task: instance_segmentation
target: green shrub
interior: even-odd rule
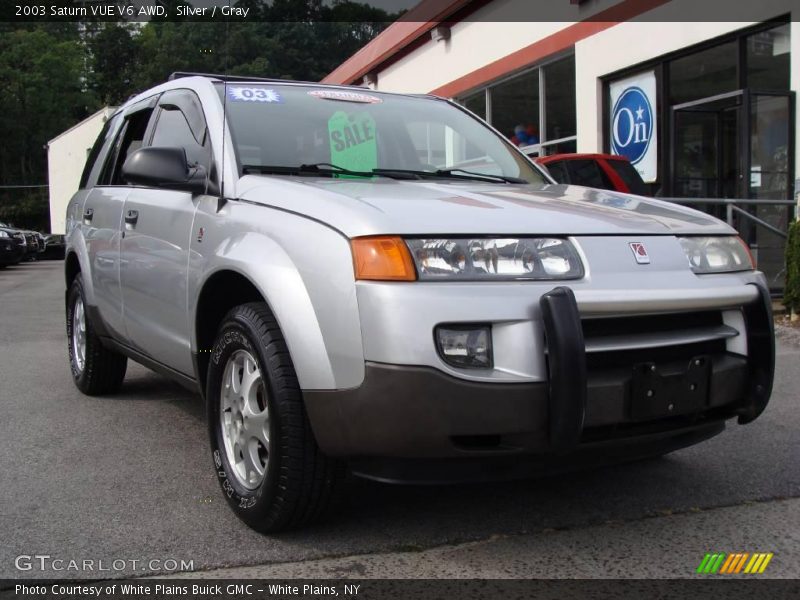
[[[795,312],[800,312],[800,221],[796,220],[789,226],[788,237],[786,245],[786,279],[784,297],[784,305]]]

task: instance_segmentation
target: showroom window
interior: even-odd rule
[[[482,89],[458,100],[462,105],[482,117],[527,154],[533,156],[576,151],[575,82],[575,57],[571,55],[542,65]]]
[[[480,117],[484,119],[486,118],[486,90],[481,90],[480,92],[471,96],[464,98],[462,102],[463,106]]]
[[[674,60],[670,66],[671,81],[670,98],[672,104],[678,104],[700,98],[711,97],[737,88],[737,73],[738,57],[737,42],[734,41]]]
[[[790,25],[786,23],[765,31],[756,32],[746,38],[746,57],[747,85],[752,88],[756,88],[764,90],[788,90],[790,86]]]

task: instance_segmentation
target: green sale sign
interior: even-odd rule
[[[331,162],[336,165],[349,170],[369,172],[378,166],[375,120],[367,113],[349,113],[342,111],[338,111],[331,116],[328,123],[331,157]]]

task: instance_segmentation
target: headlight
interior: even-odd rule
[[[2,230],[0,230],[0,238],[8,238],[10,237],[8,233]]]
[[[754,266],[749,250],[743,241],[736,236],[700,237],[678,237],[692,269],[696,274],[719,273],[752,270]]]
[[[476,281],[487,280],[564,280],[581,278],[584,274],[583,265],[575,248],[569,240],[562,238],[543,237],[539,238],[472,238],[406,239],[420,280],[433,280],[452,279]]]

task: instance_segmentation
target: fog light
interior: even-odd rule
[[[435,333],[438,351],[443,360],[451,366],[462,368],[492,368],[491,330],[489,326],[459,325],[437,326]]]

